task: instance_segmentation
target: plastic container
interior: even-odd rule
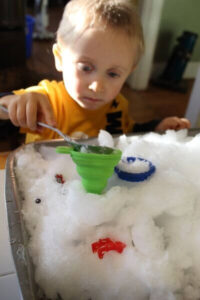
[[[156,168],[150,161],[143,158],[137,157],[127,157],[122,160],[124,164],[132,164],[137,160],[147,163],[148,169],[146,172],[137,173],[131,172],[127,172],[123,170],[122,170],[117,166],[115,167],[115,171],[120,179],[131,182],[139,182],[143,181],[147,179],[155,172]]]
[[[82,183],[84,187],[87,192],[97,194],[101,194],[107,185],[108,178],[111,177],[114,172],[114,168],[120,160],[122,155],[121,151],[116,149],[110,154],[106,154],[88,153],[75,151],[70,147],[61,147],[57,147],[55,152],[61,153],[70,154],[72,159],[75,163],[78,174],[82,177]]]
[[[32,52],[32,45],[33,35],[35,20],[32,16],[28,15],[26,15],[26,58],[29,58],[31,56]]]

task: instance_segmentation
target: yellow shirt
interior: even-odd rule
[[[111,102],[96,110],[88,110],[81,107],[72,99],[65,88],[64,83],[62,82],[43,80],[36,86],[31,87],[14,91],[15,94],[22,94],[28,92],[33,92],[42,93],[48,96],[50,102],[54,113],[58,128],[64,133],[72,136],[81,138],[83,136],[96,137],[101,129],[106,130],[112,134],[128,133],[133,130],[134,121],[129,117],[128,110],[128,101],[120,94]],[[41,134],[24,130],[22,129],[23,132],[27,132],[26,143],[27,143],[39,140],[44,140],[60,138],[58,134],[48,129],[44,129]]]

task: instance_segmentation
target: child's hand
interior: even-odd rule
[[[169,117],[165,118],[159,123],[155,129],[155,131],[159,132],[160,131],[164,131],[169,129],[176,130],[185,129],[185,128],[189,129],[191,125],[190,126],[190,121],[188,119],[176,117]]]
[[[20,95],[10,95],[0,98],[0,104],[4,106],[8,109],[8,115],[4,112],[0,112],[0,119],[10,119],[12,123],[16,126],[22,127],[24,128],[28,128],[34,131],[38,130],[37,123],[38,121],[42,121],[50,125],[55,126],[55,121],[52,108],[49,101],[47,96],[43,94],[30,92],[31,93],[27,93]]]

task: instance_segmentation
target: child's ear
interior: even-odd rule
[[[56,42],[53,46],[53,48],[52,48],[54,56],[56,69],[61,72],[62,72],[63,68],[62,70],[62,57],[60,48],[58,44]]]
[[[136,69],[137,65],[138,64],[134,64],[131,69],[131,72],[129,73],[131,73]]]

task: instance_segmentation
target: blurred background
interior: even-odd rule
[[[186,116],[195,81],[198,73],[200,57],[200,42],[198,38],[200,31],[200,20],[198,14],[200,10],[200,0],[135,0],[142,20],[146,47],[144,55],[136,70],[128,79],[123,89],[123,93],[130,101],[130,113],[137,122],[142,122],[174,115],[181,117]],[[52,46],[55,41],[55,34],[67,0],[0,0],[0,92],[6,92],[36,84],[43,79],[49,79],[62,80],[62,75],[56,71],[52,52]],[[23,136],[18,133],[18,129],[14,128],[9,122],[0,121],[0,151],[8,151],[15,148],[23,142]],[[196,114],[195,127],[198,122]]]

